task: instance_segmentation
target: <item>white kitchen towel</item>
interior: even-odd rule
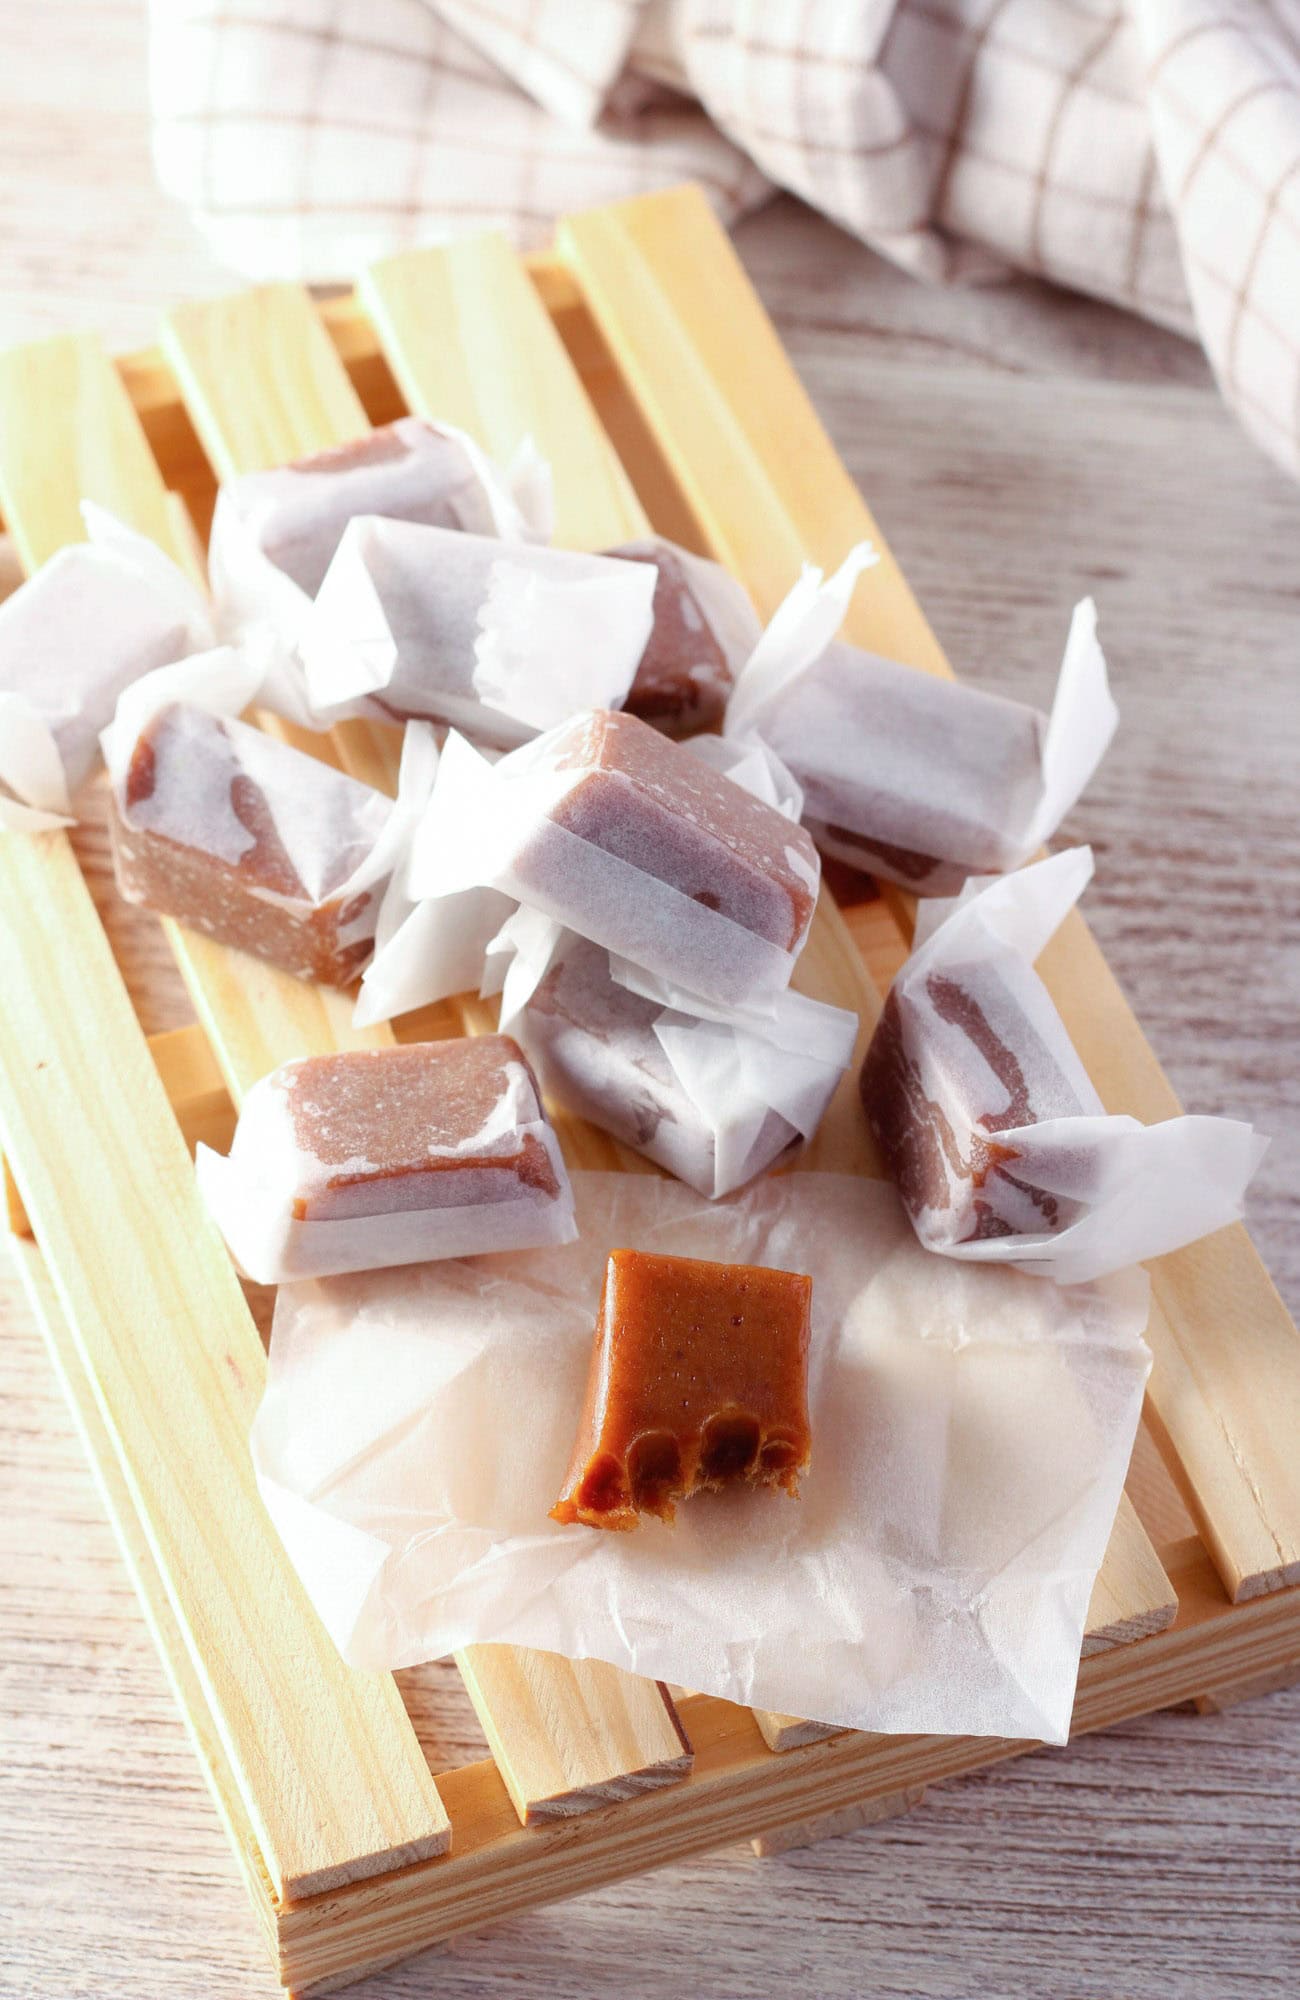
[[[395,247],[478,229],[504,227],[525,245],[547,239],[557,214],[686,180],[700,181],[727,222],[783,186],[804,197],[893,261],[926,279],[981,278],[1015,265],[1201,337],[1225,394],[1247,428],[1286,470],[1300,472],[1300,17],[1297,0],[236,0],[151,0],[156,163],[165,188],[190,207],[223,259],[257,277],[340,278]]]

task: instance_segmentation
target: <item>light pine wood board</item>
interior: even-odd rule
[[[972,290],[920,287],[790,200],[741,226],[737,244],[837,444],[871,499],[952,658],[995,689],[1037,700],[1079,574],[1090,569],[1117,667],[1125,728],[1072,827],[1104,848],[1108,879],[1091,919],[1187,1102],[1253,1117],[1277,1135],[1251,1201],[1252,1225],[1286,1297],[1300,1302],[1294,922],[1287,913],[1298,857],[1286,790],[1300,743],[1293,701],[1297,594],[1290,572],[1300,504],[1225,413],[1197,348],[1105,307],[1028,280]],[[1300,1931],[1283,1882],[1300,1809],[1300,1688],[1210,1717],[1168,1712],[931,1792],[923,1814],[761,1865],[742,1844],[504,1926],[366,1981],[357,2000],[477,2000],[529,1990],[560,2000],[671,2000],[684,1962],[699,2000],[760,2000],[814,1966],[821,2000],[858,2000],[865,1988],[916,2000],[968,2000],[972,1990],[1077,2000],[1083,1983],[1149,2000],[1290,2000],[1300,1983]],[[92,1989],[99,2000],[165,1989],[179,2000],[245,2000],[274,1990],[227,1851],[36,1330],[0,1259],[0,1668],[3,1678],[0,1844],[9,1926],[0,1977],[4,1998]],[[160,197],[149,162],[142,0],[48,0],[40,10],[0,0],[5,275],[0,344],[93,325],[116,352],[147,344],[165,305],[235,283],[179,208]],[[95,827],[79,830],[76,846],[150,1027],[176,1026],[187,1012],[159,926],[116,904]],[[454,1672],[406,1687],[442,1763],[485,1752]],[[1251,820],[1250,844],[1221,837]]]
[[[391,1679],[353,1675],[344,1667],[289,1568],[256,1491],[246,1441],[262,1371],[262,1348],[220,1238],[202,1210],[183,1142],[65,835],[7,841],[0,862],[0,954],[9,973],[0,1025],[0,1118],[18,1185],[167,1592],[277,1896],[301,1892],[445,1849],[449,1822]]]
[[[346,441],[368,430],[369,421],[313,306],[301,288],[280,284],[173,310],[164,322],[163,345],[176,370],[193,420],[219,476],[227,479]],[[690,1764],[669,1702],[657,1688],[587,1663],[493,1647],[466,1651],[458,1661],[521,1818],[590,1809],[620,1792],[673,1783]],[[344,763],[357,770],[353,748],[359,738],[368,764],[371,730],[335,731]],[[277,1062],[330,1045],[284,1041],[272,1056]],[[464,1011],[467,1029],[490,1025],[475,1004]],[[514,349],[524,362],[532,350],[527,333]],[[215,1026],[220,1033],[225,1014],[214,1007]],[[508,297],[502,320],[512,323]],[[378,1039],[393,1040],[385,1025]]]
[[[853,542],[867,537],[884,558],[857,591],[845,628],[854,641],[939,675],[950,671],[930,627],[804,393],[733,251],[698,191],[683,189],[565,221],[557,239],[630,390],[656,432],[671,470],[712,548],[745,579],[761,611],[769,612],[807,559],[829,569]],[[1153,1265],[1151,1408],[1178,1461],[1180,1481],[1230,1589],[1240,1598],[1300,1578],[1300,1340],[1241,1227]],[[1067,918],[1039,965],[1105,1103],[1151,1122],[1175,1114],[1178,1103],[1082,918]]]

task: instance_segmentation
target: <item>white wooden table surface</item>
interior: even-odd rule
[[[1294,1311],[1300,1304],[1300,1036],[1300,857],[1296,773],[1300,766],[1300,497],[1237,431],[1195,350],[1106,310],[1026,283],[972,295],[926,293],[789,203],[743,229],[742,252],[812,392],[961,672],[1026,698],[1046,695],[1074,596],[1096,594],[1124,723],[1116,749],[1066,831],[1095,844],[1100,869],[1087,912],[1187,1104],[1251,1118],[1276,1137],[1249,1212],[1259,1242]],[[742,2000],[795,1986],[813,1995],[1080,2000],[1124,1995],[1216,2000],[1300,1992],[1300,1688],[1208,1718],[1174,1712],[947,1787],[904,1820],[770,1862],[735,1849],[523,1918],[357,1987],[359,2000],[547,1994],[558,2000]],[[6,1276],[0,1283],[0,1995],[245,2000],[275,1991],[224,1844],[37,1336]],[[116,347],[145,342],[162,305],[231,283],[150,183],[143,104],[143,0],[0,1],[0,344],[91,323]],[[452,1677],[432,1673],[411,1692],[436,1708],[449,1762],[483,1750]],[[175,1004],[150,932],[135,948],[157,1026]]]

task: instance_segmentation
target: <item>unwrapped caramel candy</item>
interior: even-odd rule
[[[620,1249],[611,1252],[606,1267],[584,1408],[564,1490],[550,1514],[556,1521],[630,1531],[644,1512],[671,1523],[677,1502],[695,1492],[736,1485],[779,1486],[792,1496],[811,1457],[807,1392],[811,1278],[794,1273]]]

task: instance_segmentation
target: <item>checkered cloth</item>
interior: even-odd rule
[[[524,244],[545,240],[559,213],[691,178],[702,183],[728,222],[781,186],[799,194],[903,267],[926,279],[977,278],[1016,266],[1123,305],[1203,341],[1227,397],[1253,435],[1289,471],[1300,474],[1300,0],[153,0],[152,67],[158,168],[165,187],[194,210],[223,259],[251,274],[335,278],[390,249],[471,229],[503,227]]]

